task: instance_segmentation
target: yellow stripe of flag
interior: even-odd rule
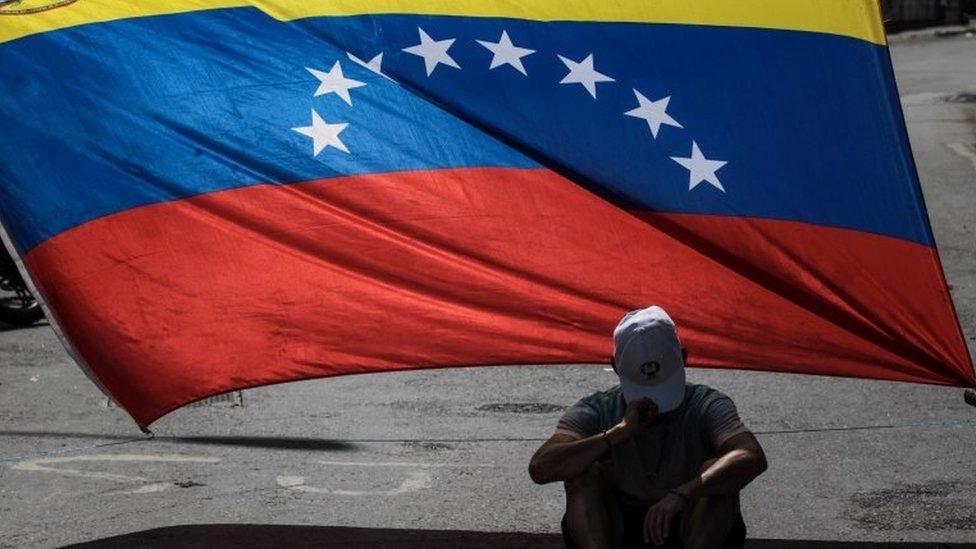
[[[546,21],[554,20],[686,24],[795,30],[847,36],[879,44],[886,43],[877,0],[290,0],[77,0],[69,4],[48,10],[18,15],[0,15],[0,43],[25,36],[83,24],[129,18],[221,8],[252,6],[279,20],[289,20],[315,16],[334,16],[390,13],[510,18]],[[0,13],[59,3],[54,0],[25,0],[0,7]]]

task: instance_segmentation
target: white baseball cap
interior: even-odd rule
[[[686,381],[684,362],[675,324],[665,311],[656,305],[647,308],[631,311],[621,319],[614,331],[614,361],[624,399],[629,403],[646,397],[654,402],[662,413],[677,409],[684,400]]]

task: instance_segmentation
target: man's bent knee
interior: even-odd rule
[[[694,548],[728,546],[723,544],[733,532],[736,523],[741,523],[740,514],[739,494],[735,493],[702,497],[694,501],[685,517],[681,536],[686,546]]]
[[[572,495],[584,492],[598,492],[604,489],[604,481],[599,464],[594,463],[583,473],[576,478],[565,481],[564,484],[567,494]]]
[[[620,536],[620,520],[619,511],[611,495],[610,490],[599,465],[594,464],[578,477],[565,482],[567,508],[563,524],[563,533],[568,547],[592,548],[615,547]]]
[[[739,513],[739,492],[730,494],[714,495],[702,497],[694,501],[692,507],[697,510],[700,507],[710,513],[729,514],[733,515]]]

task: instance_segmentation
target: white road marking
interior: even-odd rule
[[[114,493],[122,494],[126,493],[137,494],[160,492],[172,486],[173,482],[159,482],[149,478],[96,471],[86,471],[78,469],[55,467],[51,465],[74,462],[144,462],[191,463],[215,463],[220,462],[219,458],[200,456],[164,455],[112,454],[95,454],[91,455],[38,458],[18,462],[11,468],[16,470],[57,474],[64,476],[95,479],[126,483],[150,483],[133,490]]]
[[[374,462],[330,461],[324,460],[318,462],[323,465],[338,467],[377,467],[408,468],[412,469],[398,487],[388,490],[355,490],[335,489],[305,485],[305,476],[281,475],[275,479],[279,487],[300,492],[344,496],[391,496],[414,492],[428,488],[432,485],[433,478],[429,472],[430,468],[488,468],[497,466],[490,463],[477,464],[436,462],[432,463],[408,462]]]
[[[305,478],[300,476],[278,476],[276,480],[279,486],[290,490],[308,493],[323,494],[342,496],[379,496],[383,497],[392,496],[413,492],[431,487],[432,478],[428,470],[417,469],[410,472],[397,488],[389,490],[350,490],[325,488],[305,485]]]
[[[53,498],[59,498],[65,493],[59,489],[55,489],[50,493],[43,498],[37,503],[44,504],[48,501]]]
[[[320,464],[335,466],[370,467],[412,467],[416,468],[437,467],[453,467],[460,468],[483,467],[495,467],[495,465],[490,463],[480,464],[458,463],[449,463],[437,462],[433,463],[415,462],[363,462],[341,461],[319,461]]]
[[[156,482],[158,483],[147,484],[132,490],[122,490],[109,492],[103,495],[118,495],[141,494],[154,493],[163,491],[173,487],[175,483],[171,482]]]
[[[946,145],[961,157],[968,159],[973,163],[974,170],[976,170],[976,151],[973,146],[962,143],[951,143]]]
[[[300,476],[287,476],[283,475],[277,477],[276,482],[281,487],[287,488],[291,488],[303,485],[305,481],[304,477]]]

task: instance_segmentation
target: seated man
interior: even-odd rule
[[[562,525],[567,547],[598,548],[623,547],[742,548],[746,531],[739,509],[739,491],[767,468],[764,452],[755,437],[743,424],[730,397],[703,385],[686,384],[684,366],[686,354],[679,341],[674,323],[662,308],[653,307],[628,313],[615,329],[613,363],[620,385],[584,398],[566,411],[553,436],[534,453],[529,468],[530,477],[538,484],[564,481],[568,503]]]

